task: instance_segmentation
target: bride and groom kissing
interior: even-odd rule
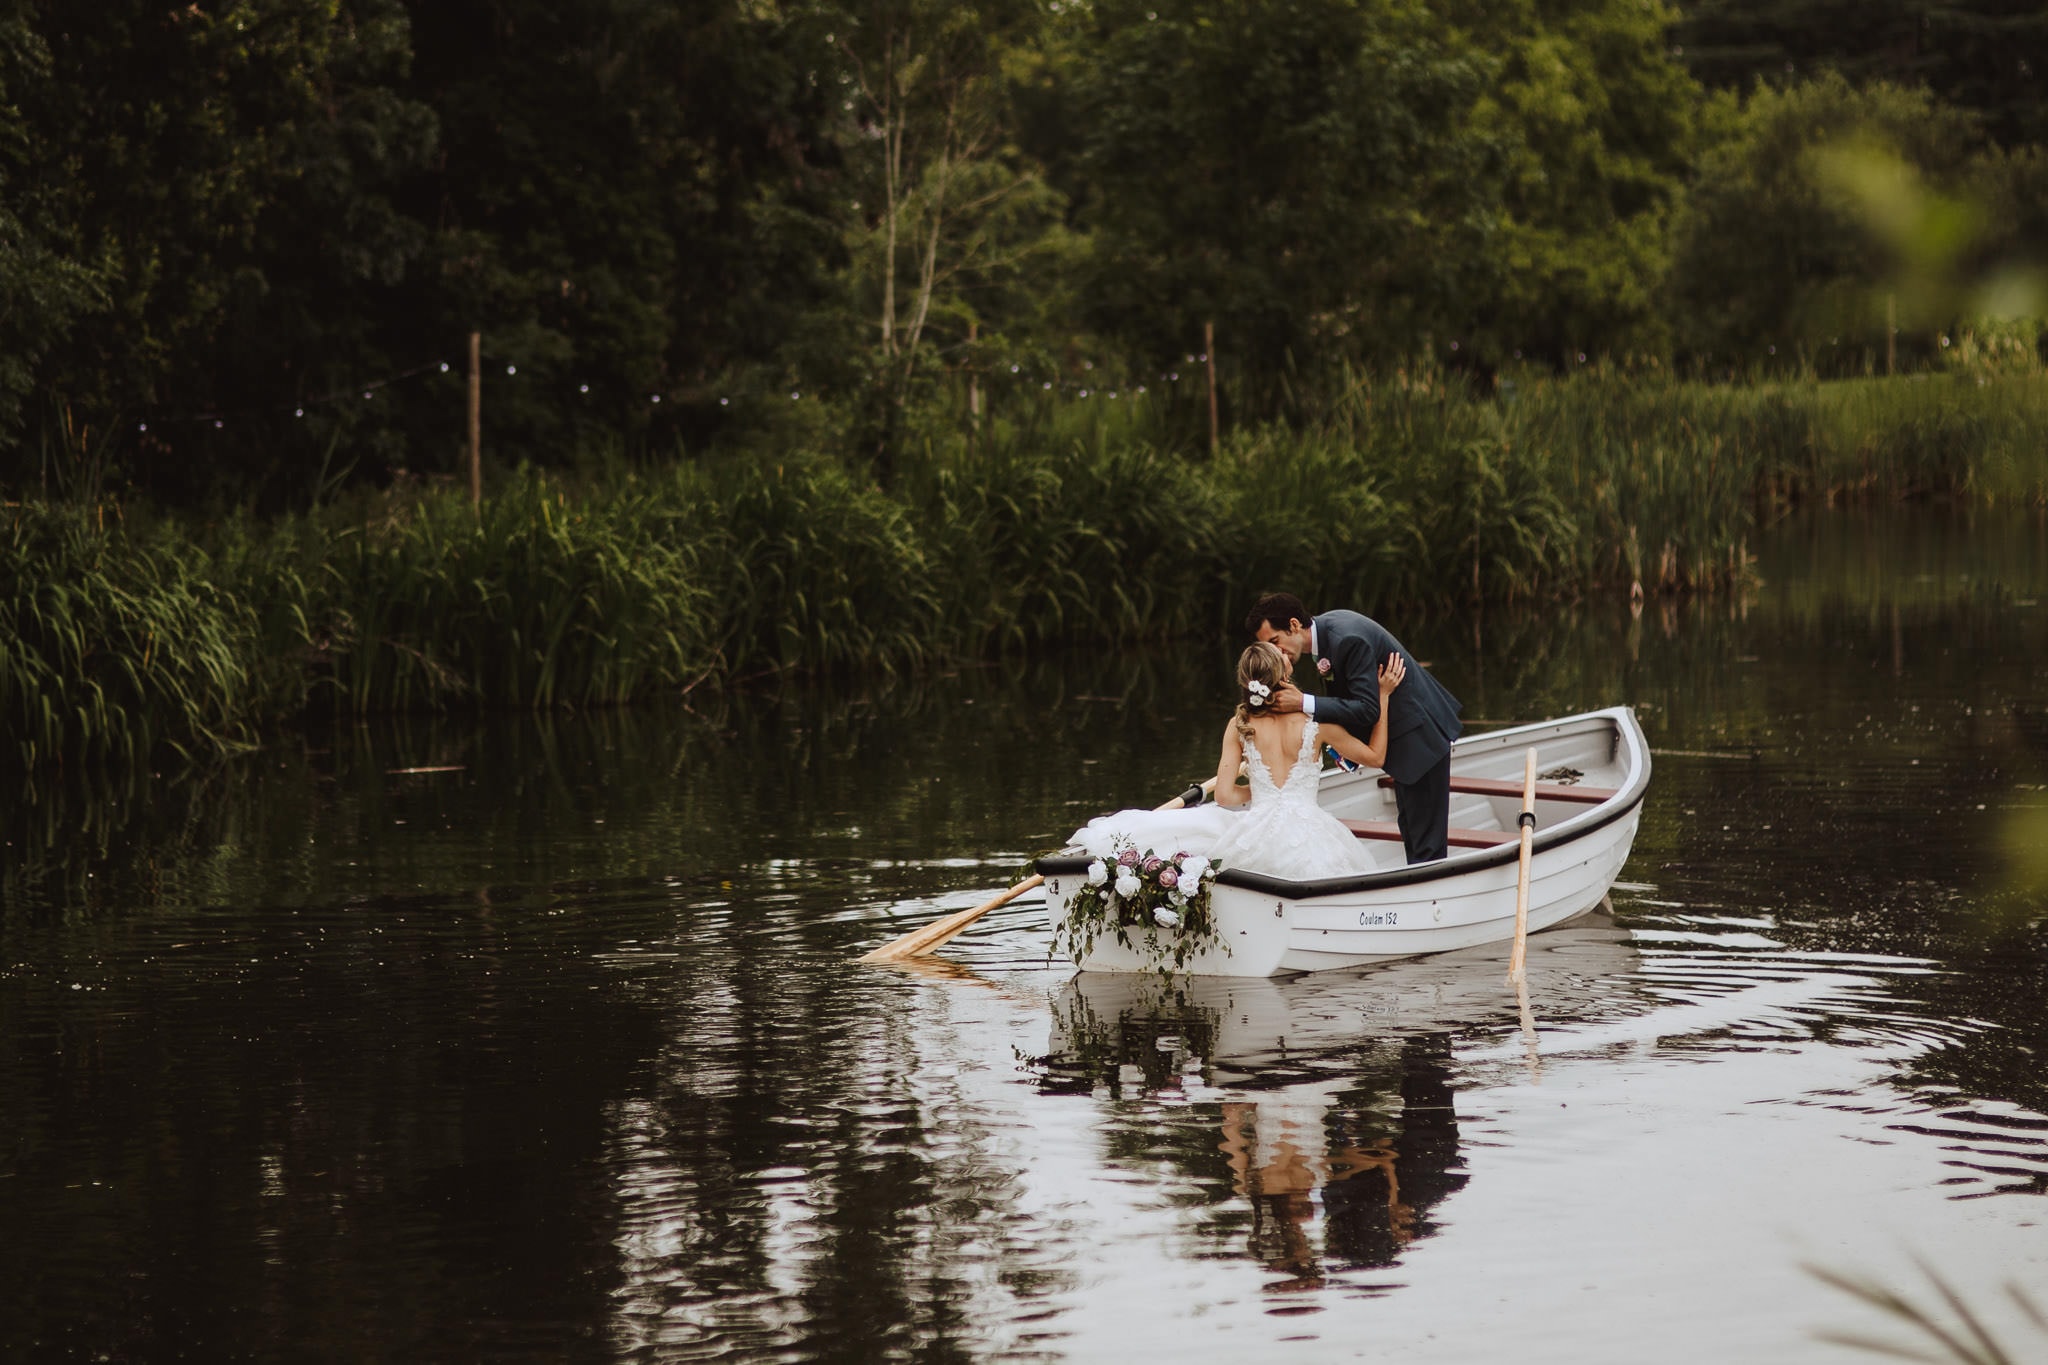
[[[1123,811],[1097,819],[1076,834],[1075,842],[1100,857],[1119,847],[1180,847],[1204,853],[1213,864],[1294,880],[1316,880],[1377,870],[1348,828],[1316,803],[1323,746],[1357,765],[1382,768],[1392,780],[1403,847],[1411,865],[1447,855],[1451,743],[1460,733],[1460,702],[1427,671],[1408,662],[1406,648],[1380,624],[1359,612],[1339,609],[1313,615],[1292,593],[1261,596],[1244,622],[1255,641],[1241,653],[1236,670],[1239,701],[1222,735],[1213,804],[1186,811]],[[1303,693],[1292,679],[1304,659],[1313,661],[1318,690]]]

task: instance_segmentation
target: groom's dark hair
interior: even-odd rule
[[[1261,597],[1245,619],[1244,627],[1248,634],[1256,634],[1261,624],[1271,625],[1275,630],[1285,630],[1292,619],[1308,624],[1313,618],[1301,599],[1291,593],[1272,593]]]

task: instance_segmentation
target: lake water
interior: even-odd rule
[[[578,717],[407,720],[294,736],[214,772],[18,793],[0,822],[0,1359],[1117,1360],[1683,1361],[1872,1359],[1825,1334],[1912,1335],[1812,1272],[1870,1277],[1932,1305],[1931,1267],[2025,1360],[2048,1353],[2003,1286],[2048,1300],[2048,543],[2040,517],[1801,521],[1771,533],[1749,599],[1389,622],[1465,702],[1474,727],[1628,702],[1657,753],[1643,824],[1611,912],[1534,939],[1528,1036],[1495,950],[1284,981],[1160,983],[1075,977],[1032,900],[1008,906],[921,968],[857,967],[856,954],[940,912],[977,903],[1096,810],[1156,803],[1213,767],[1235,645],[1077,655],[949,675]]]

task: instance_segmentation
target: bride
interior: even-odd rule
[[[1319,724],[1304,713],[1275,714],[1268,704],[1292,673],[1285,655],[1271,643],[1256,643],[1245,649],[1237,664],[1239,703],[1223,734],[1213,805],[1182,811],[1127,810],[1100,817],[1076,833],[1072,842],[1098,858],[1127,847],[1205,856],[1212,864],[1294,880],[1313,880],[1374,870],[1374,865],[1351,831],[1317,804],[1321,745],[1327,745],[1352,762],[1376,768],[1383,763],[1387,745],[1387,700],[1406,674],[1401,656],[1392,654],[1379,674],[1380,704],[1370,740],[1364,743],[1338,724]],[[1237,785],[1240,768],[1247,786]]]

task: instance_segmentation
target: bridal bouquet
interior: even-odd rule
[[[1166,856],[1125,844],[1108,857],[1091,860],[1069,903],[1059,936],[1075,961],[1081,961],[1101,933],[1110,931],[1126,948],[1148,943],[1164,969],[1178,967],[1199,950],[1219,940],[1211,910],[1211,883],[1216,869],[1207,858],[1182,851]]]

